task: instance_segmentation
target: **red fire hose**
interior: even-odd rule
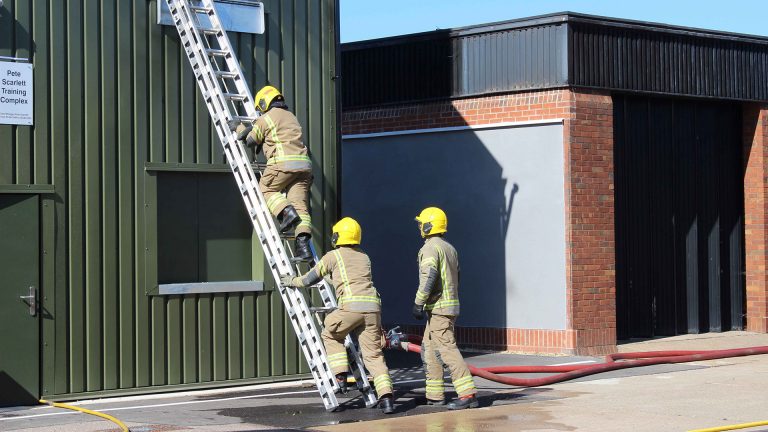
[[[488,380],[504,384],[522,387],[534,387],[552,384],[599,373],[622,369],[660,364],[670,364],[763,354],[768,354],[768,346],[746,348],[703,351],[665,351],[622,353],[608,355],[604,363],[583,365],[547,366],[499,366],[480,368],[468,364],[471,374]],[[421,346],[414,342],[421,341],[421,337],[414,335],[406,335],[402,340],[392,346],[401,348],[409,352],[421,353]],[[558,373],[540,378],[517,378],[498,375],[507,373]]]

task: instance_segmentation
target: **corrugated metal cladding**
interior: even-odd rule
[[[566,85],[567,59],[565,50],[567,30],[564,25],[554,25],[511,29],[491,33],[458,35],[448,31],[435,31],[424,37],[379,43],[345,44],[342,49],[342,75],[343,83],[342,104],[345,109],[381,104],[456,97]]]
[[[148,184],[156,177],[146,164],[161,170],[170,167],[190,171],[218,170],[225,161],[174,28],[156,25],[156,1],[11,0],[0,9],[0,56],[32,57],[34,63],[35,127],[0,126],[0,191],[13,189],[12,185],[53,186],[54,192],[41,195],[42,311],[42,396],[51,397],[96,392],[115,392],[178,384],[203,385],[226,381],[242,382],[308,373],[278,294],[273,292],[178,296],[149,296],[145,293],[156,280],[157,261],[146,248],[155,241],[154,233],[146,233],[147,220],[154,217]],[[312,199],[317,238],[327,238],[325,230],[336,212],[337,132],[335,74],[338,2],[333,0],[288,1],[266,0],[267,31],[264,35],[230,34],[253,89],[268,82],[282,88],[301,121],[316,168]]]
[[[570,22],[571,40],[570,83],[575,86],[582,86],[655,93],[741,100],[768,100],[768,40],[750,42],[747,38],[703,37],[684,32],[650,30],[634,27],[623,27],[591,23]]]
[[[741,106],[731,102],[624,95],[615,95],[614,100],[614,143],[616,206],[616,288],[617,334],[619,339],[743,329],[744,324],[744,226]]]
[[[626,91],[741,100],[768,101],[768,38],[678,27],[569,13],[561,13],[504,22],[344,44],[342,50],[343,105],[346,110],[382,104],[401,103],[554,87],[591,87]]]

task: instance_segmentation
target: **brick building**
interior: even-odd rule
[[[600,354],[614,351],[618,339],[732,330],[767,331],[768,176],[768,38],[566,13],[511,21],[352,43],[342,45],[342,213],[358,218],[364,229],[363,247],[372,255],[375,282],[384,299],[384,322],[418,327],[408,313],[417,281],[415,260],[420,241],[412,217],[429,204],[443,207],[449,215],[449,240],[457,246],[462,264],[461,313],[457,335],[462,346],[530,352]]]

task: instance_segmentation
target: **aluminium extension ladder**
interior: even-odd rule
[[[297,272],[291,250],[284,244],[258,185],[258,181],[243,145],[229,129],[228,124],[230,120],[253,122],[259,115],[255,108],[251,94],[227,35],[217,14],[212,0],[166,0],[175,25],[233,173],[255,230],[259,238],[280,294],[326,409],[330,411],[335,410],[339,404],[335,394],[339,386],[328,363],[326,353],[314,318],[321,322],[318,313],[330,311],[337,306],[334,291],[325,279],[317,285],[324,307],[310,308],[301,290],[286,287],[281,284],[280,277],[286,275],[295,276]],[[348,336],[345,343],[350,359],[350,369],[367,407],[374,407],[377,402],[375,393],[368,380],[360,354],[352,338]],[[315,263],[317,257],[312,246]]]

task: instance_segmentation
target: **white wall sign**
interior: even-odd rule
[[[262,2],[251,0],[219,0],[215,2],[216,12],[220,19],[223,27],[227,31],[255,34],[263,34],[265,30],[264,6]],[[174,24],[168,5],[165,0],[160,0],[157,2],[158,20],[158,24],[173,26]],[[210,27],[210,23],[206,17],[202,14],[197,15],[204,27]]]
[[[0,124],[33,125],[33,68],[31,64],[24,63],[4,62],[0,62]]]

